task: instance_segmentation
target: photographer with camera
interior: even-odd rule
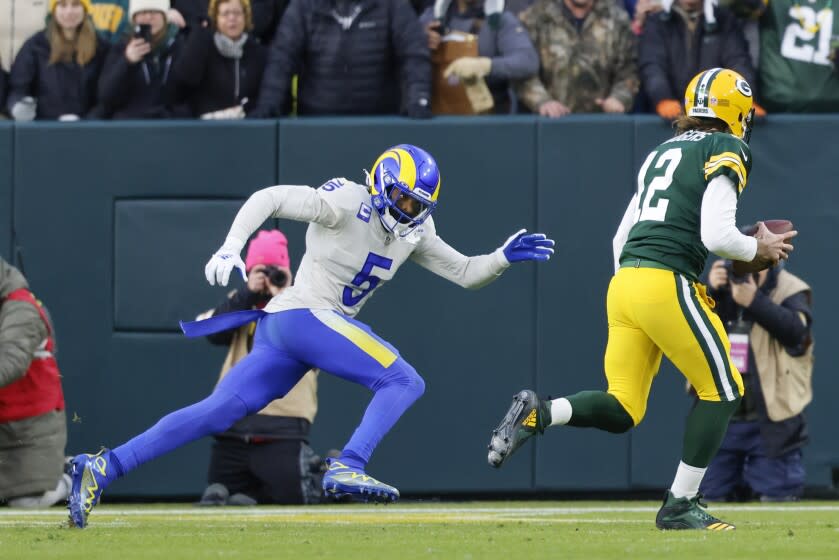
[[[708,500],[747,499],[755,494],[763,501],[785,501],[798,499],[803,491],[805,475],[801,448],[809,441],[803,409],[812,399],[813,340],[811,334],[811,288],[781,265],[757,273],[742,275],[734,274],[730,261],[716,260],[708,275],[709,294],[716,302],[715,311],[726,326],[731,344],[731,358],[743,377],[745,392],[738,409],[732,418],[720,450],[709,466],[700,490]]]
[[[304,504],[320,502],[323,463],[307,444],[308,433],[317,411],[317,370],[310,370],[285,397],[273,401],[256,414],[243,418],[226,431],[215,436],[208,474],[208,486],[201,499],[201,505],[252,505],[258,503]],[[292,277],[286,236],[278,230],[260,231],[250,243],[246,257],[247,283],[231,293],[221,305],[198,316],[202,319],[225,313],[265,307],[270,299],[291,284]],[[256,322],[238,328],[210,335],[206,338],[213,344],[230,346],[219,379],[252,350]]]

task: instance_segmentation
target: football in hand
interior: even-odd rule
[[[793,223],[790,220],[775,219],[771,220],[764,220],[763,223],[769,231],[775,234],[780,234],[788,232],[794,229]],[[742,231],[744,235],[754,236],[758,230],[758,223],[743,227],[741,231]]]
[[[788,220],[773,219],[775,220],[764,220],[763,223],[770,232],[776,234],[782,234],[793,230],[794,226],[792,222]],[[733,265],[732,270],[735,275],[744,275],[761,270],[767,266],[756,263],[751,263],[740,261],[733,261]],[[759,228],[759,222],[752,225],[741,228],[743,235],[755,236]]]

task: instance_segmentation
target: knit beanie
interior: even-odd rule
[[[250,243],[248,249],[245,261],[247,271],[249,271],[257,264],[272,265],[289,270],[290,268],[290,260],[288,250],[288,241],[284,234],[278,230],[261,230],[257,235]]]
[[[81,5],[83,6],[87,14],[90,15],[91,13],[91,7],[90,0],[80,0]],[[49,0],[48,9],[49,7],[49,14],[54,14],[55,9],[58,3],[58,0]]]
[[[135,14],[142,11],[157,11],[162,12],[165,16],[170,8],[170,0],[129,0],[129,20],[132,20]]]

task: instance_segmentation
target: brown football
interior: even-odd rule
[[[792,222],[788,220],[775,219],[773,220],[764,220],[763,222],[768,230],[773,233],[778,234],[785,233],[793,230],[794,226]],[[766,267],[766,265],[760,265],[756,263],[750,263],[739,261],[733,261],[733,270],[734,274],[741,275],[759,271]],[[758,232],[758,223],[741,228],[742,234],[753,236]]]
[[[793,230],[794,226],[792,222],[788,220],[776,219],[770,220],[762,220],[768,230],[773,233],[778,234],[785,233]],[[758,230],[758,224],[756,223],[749,226],[742,227],[743,234],[752,236],[755,235]]]

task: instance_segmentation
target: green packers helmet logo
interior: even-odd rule
[[[738,91],[747,97],[752,97],[752,91],[750,85],[743,79],[737,79],[735,82],[735,86]]]

